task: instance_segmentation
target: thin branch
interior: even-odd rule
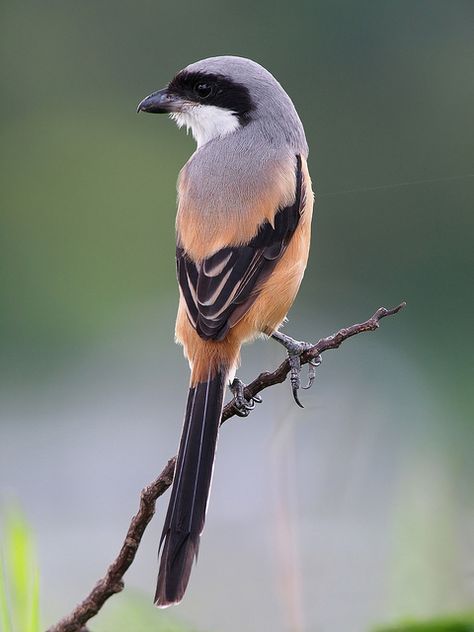
[[[123,576],[133,562],[143,534],[154,514],[156,501],[168,488],[172,484],[175,462],[175,458],[171,458],[156,480],[142,490],[140,500],[140,506],[138,512],[132,519],[122,546],[118,555],[109,567],[104,577],[98,581],[90,593],[71,613],[49,629],[48,632],[87,632],[84,625],[99,612],[104,604],[112,595],[122,591],[124,587]]]
[[[172,485],[176,457],[172,457],[156,480],[142,490],[138,512],[132,519],[119,554],[109,567],[104,577],[100,579],[89,594],[74,610],[55,625],[49,628],[47,632],[87,632],[85,626],[88,621],[99,612],[107,600],[113,595],[122,591],[124,587],[123,576],[133,562],[144,532],[154,514],[157,499]],[[336,349],[347,339],[358,334],[376,330],[379,326],[379,322],[384,318],[398,313],[407,304],[404,302],[393,309],[379,308],[372,317],[362,323],[341,329],[331,336],[323,338],[301,355],[301,364],[303,365],[316,358],[326,351]],[[290,370],[289,361],[285,360],[275,371],[262,373],[244,389],[246,399],[253,398],[266,388],[284,382]],[[232,399],[223,409],[221,424],[235,415],[236,411]]]
[[[395,308],[389,309],[382,307],[377,310],[372,317],[362,323],[353,325],[349,327],[341,329],[336,333],[330,336],[321,339],[301,356],[301,365],[307,364],[311,360],[316,358],[324,352],[329,350],[336,349],[347,339],[358,334],[366,332],[375,331],[379,326],[379,322],[384,318],[396,314],[407,305],[403,302]],[[263,372],[245,388],[244,393],[245,397],[249,400],[265,389],[285,381],[290,370],[289,360],[285,360],[274,372]],[[223,409],[221,424],[236,414],[235,408],[232,400]]]

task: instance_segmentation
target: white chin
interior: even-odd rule
[[[211,140],[222,137],[234,132],[241,126],[237,115],[233,112],[229,110],[215,106],[198,104],[190,106],[186,111],[173,113],[169,116],[175,121],[179,128],[185,126],[187,131],[191,130],[193,136],[197,143],[198,148]]]

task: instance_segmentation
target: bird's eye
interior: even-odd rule
[[[208,83],[200,82],[195,85],[194,90],[195,92],[201,99],[205,99],[211,96],[213,89],[212,85]]]

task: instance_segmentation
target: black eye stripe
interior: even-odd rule
[[[188,100],[200,103],[218,106],[235,112],[242,124],[249,122],[251,112],[254,107],[248,89],[243,85],[232,80],[226,76],[209,73],[180,71],[169,84],[168,90]]]

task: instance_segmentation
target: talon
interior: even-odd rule
[[[289,355],[290,371],[290,380],[292,387],[293,397],[297,405],[303,408],[303,406],[300,401],[298,397],[297,393],[300,387],[300,376],[301,368],[300,355]]]
[[[295,402],[299,407],[304,408],[298,397],[298,389],[295,387],[292,388],[293,397]]]
[[[305,390],[307,390],[311,388],[315,380],[316,376],[316,368],[319,367],[322,361],[321,355],[319,355],[314,358],[311,358],[308,362],[309,367],[308,372],[308,384],[302,388]]]
[[[262,399],[258,396],[247,400],[244,395],[245,387],[244,383],[236,377],[230,385],[230,389],[234,397],[233,406],[238,416],[243,417],[247,417],[251,411],[255,408],[256,403],[261,403]]]
[[[237,404],[234,401],[233,407],[234,405],[235,414],[240,417],[243,418],[247,417],[249,415],[249,411],[248,410],[239,408]]]

